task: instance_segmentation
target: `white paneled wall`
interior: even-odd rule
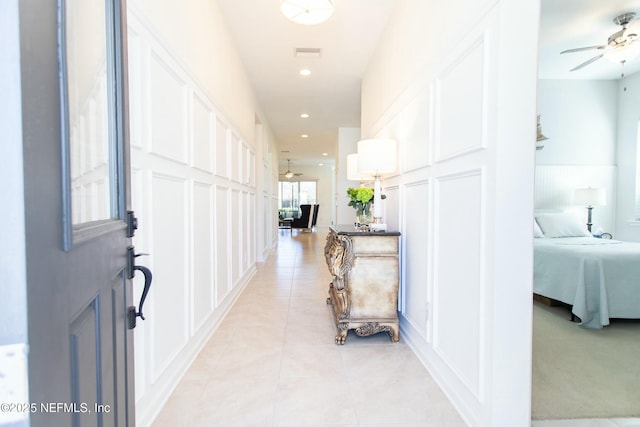
[[[483,348],[482,331],[484,326],[483,307],[486,302],[484,295],[486,280],[482,266],[482,253],[487,250],[486,243],[482,240],[481,225],[482,204],[485,195],[482,189],[482,177],[479,170],[437,177],[435,186],[434,251],[433,271],[434,275],[433,302],[433,344],[434,350],[451,371],[456,373],[461,381],[474,396],[479,397],[481,387],[479,373],[482,352],[487,351]]]
[[[405,211],[403,222],[404,229],[412,231],[404,235],[402,240],[403,246],[402,255],[405,268],[404,275],[404,282],[414,284],[410,286],[404,286],[401,301],[401,310],[407,322],[411,324],[415,331],[425,339],[427,338],[427,314],[431,299],[428,294],[427,278],[430,270],[429,260],[432,259],[432,249],[425,243],[430,241],[428,228],[425,224],[430,224],[429,211],[430,200],[429,181],[423,180],[415,182],[407,182],[404,187],[404,199],[412,201]]]
[[[460,2],[435,3],[429,7],[418,1],[398,4],[396,12],[403,19],[392,20],[383,43],[383,53],[373,58],[374,70],[369,70],[363,81],[363,97],[376,105],[363,104],[363,136],[398,139],[401,163],[399,174],[384,179],[383,185],[386,195],[386,223],[402,232],[401,334],[433,375],[469,425],[527,425],[530,421],[530,318],[532,240],[530,228],[533,200],[533,146],[527,137],[534,129],[533,123],[535,98],[534,90],[527,90],[527,107],[520,107],[517,90],[504,89],[526,73],[533,89],[535,85],[535,63],[531,55],[528,72],[509,59],[509,38],[500,33],[511,25],[502,14],[514,13],[525,4],[509,0],[478,3],[477,7],[485,9],[477,15],[466,7],[457,11],[468,24],[461,33],[443,39],[440,53],[427,47],[410,50],[421,56],[421,61],[404,60],[393,47],[450,31],[442,22],[447,10]],[[400,75],[418,66],[415,77],[392,98],[388,97],[388,86],[403,79],[378,82],[393,73]],[[505,365],[505,355],[518,353],[517,363]],[[413,22],[416,32],[409,34],[406,30]]]
[[[176,58],[161,45],[151,29],[137,18],[135,14],[129,14],[130,64],[132,201],[140,226],[134,239],[137,252],[149,252],[149,257],[138,258],[138,264],[149,266],[153,272],[153,284],[144,308],[146,320],[138,323],[135,333],[136,411],[138,425],[149,425],[203,344],[219,323],[255,271],[255,207],[256,203],[255,150],[216,107]],[[135,278],[135,295],[141,295],[142,278]]]

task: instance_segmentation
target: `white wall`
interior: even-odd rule
[[[613,233],[615,228],[616,184],[616,145],[618,109],[617,102],[617,82],[613,80],[556,80],[540,79],[538,83],[537,112],[541,117],[542,132],[550,139],[543,141],[544,148],[536,152],[536,189],[535,208],[541,210],[554,209],[571,210],[584,217],[587,223],[587,212],[585,207],[574,205],[574,193],[576,188],[593,187],[605,188],[607,195],[607,205],[594,208],[592,232],[601,229]]]
[[[140,227],[134,239],[137,252],[149,252],[150,256],[139,260],[140,264],[149,266],[154,274],[154,281],[145,306],[146,322],[139,322],[135,332],[136,416],[138,426],[150,425],[193,360],[255,272],[257,259],[261,259],[272,246],[277,224],[276,210],[272,209],[277,171],[276,161],[277,145],[261,112],[216,2],[197,1],[180,4],[167,0],[149,2],[131,0],[129,4],[129,62],[132,205],[139,219]],[[141,277],[134,280],[136,299],[141,293]]]
[[[538,97],[537,104],[543,132],[549,139],[544,141],[545,147],[536,153],[536,165],[612,165],[616,164],[615,153],[618,109],[617,100],[617,82],[613,80],[548,80],[540,79],[538,83]]]
[[[548,209],[553,208],[572,209],[586,217],[585,207],[576,207],[572,201],[574,188],[588,186],[605,188],[607,192],[607,206],[593,208],[593,227],[600,227],[612,233],[617,240],[640,241],[640,223],[633,221],[635,204],[637,142],[640,106],[633,94],[640,91],[640,73],[621,80],[538,80],[538,112],[541,116],[543,133],[548,137],[544,149],[536,152],[536,208]]]
[[[336,224],[350,224],[354,222],[355,214],[353,207],[348,206],[349,200],[346,193],[347,188],[359,186],[359,182],[347,180],[347,155],[357,153],[357,143],[360,139],[360,128],[339,128],[338,145],[338,153],[336,165],[336,188],[335,201],[336,211],[335,215],[336,219]]]
[[[616,158],[618,167],[617,186],[616,230],[615,237],[621,240],[635,241],[640,242],[640,222],[634,220],[634,211],[636,188],[636,174],[638,159],[637,145],[640,138],[640,101],[640,72],[621,80],[617,88],[618,98],[618,112],[617,145]]]
[[[320,205],[318,213],[317,226],[322,227],[326,227],[331,224],[333,200],[333,170],[331,166],[292,165],[291,170],[296,173],[302,173],[302,176],[292,178],[292,181],[299,180],[317,181],[316,194],[316,202]],[[287,166],[281,166],[279,174],[284,174],[287,170]],[[279,179],[286,180],[281,175]]]
[[[536,61],[539,2],[518,0],[425,2],[420,0],[399,0],[381,43],[368,68],[362,86],[362,137],[391,137],[399,140],[400,172],[385,181],[387,225],[402,232],[401,339],[407,341],[469,425],[530,425],[532,234],[534,159]]]
[[[154,27],[159,41],[168,52],[179,57],[191,77],[216,104],[217,108],[234,123],[240,133],[253,141],[255,119],[254,112],[259,111],[255,97],[229,31],[216,1],[204,0],[190,0],[186,2],[180,2],[165,0],[129,0],[128,6],[139,11],[138,15],[145,17]]]

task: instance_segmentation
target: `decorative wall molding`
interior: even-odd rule
[[[479,399],[482,388],[480,370],[486,349],[485,338],[482,332],[485,328],[484,307],[486,303],[485,293],[486,283],[484,266],[486,259],[486,243],[482,231],[487,225],[485,219],[486,193],[484,189],[482,168],[436,177],[434,193],[434,233],[433,270],[434,278],[433,301],[433,349],[475,397]]]
[[[476,38],[441,72],[435,80],[435,159],[437,163],[450,158],[461,156],[487,147],[487,104],[488,76],[486,67],[487,57],[487,32],[483,32]]]
[[[489,189],[494,172],[498,94],[497,68],[499,52],[496,43],[500,12],[499,2],[490,1],[484,8],[482,16],[466,34],[437,64],[427,64],[418,76],[393,102],[365,133],[398,139],[402,166],[398,174],[385,180],[401,187],[398,198],[387,199],[387,223],[394,223],[393,215],[401,215],[400,229],[402,237],[401,327],[409,343],[465,419],[472,425],[481,425],[486,414],[487,394],[491,392],[491,376],[488,361],[491,356],[491,302],[489,298],[492,270],[485,266],[491,258],[492,237],[485,232],[494,226],[485,209],[493,203]]]
[[[432,197],[429,179],[423,179],[418,181],[408,182],[403,186],[402,199],[410,202],[403,211],[402,229],[407,231],[401,240],[403,258],[402,266],[401,295],[400,302],[403,315],[407,322],[411,324],[422,339],[430,340],[427,328],[432,289],[432,246],[430,236],[432,228],[432,207],[430,201]],[[409,282],[412,286],[406,286]]]
[[[145,263],[154,271],[154,282],[148,298],[147,320],[135,329],[136,407],[137,426],[149,426],[189,366],[255,272],[255,162],[255,150],[209,98],[186,69],[134,12],[128,21],[132,47],[129,51],[131,68],[130,91],[131,105],[130,116],[132,133],[131,156],[133,205],[140,214],[140,228],[133,240],[140,252],[151,252]],[[140,284],[135,282],[135,298],[139,298]]]

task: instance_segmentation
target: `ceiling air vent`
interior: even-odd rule
[[[295,57],[303,57],[307,58],[314,57],[318,57],[318,59],[321,55],[321,48],[296,48],[294,54]]]

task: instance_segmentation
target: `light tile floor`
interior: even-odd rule
[[[156,420],[154,427],[171,426],[224,426],[344,426],[408,427],[427,426],[465,426],[463,421],[407,345],[401,342],[393,344],[386,333],[362,338],[350,332],[344,347],[334,344],[336,330],[331,318],[331,307],[325,303],[330,279],[324,258],[324,244],[327,230],[320,229],[313,233],[280,231],[278,248],[265,263],[259,264],[257,273],[179,384]]]
[[[154,423],[154,427],[230,427],[309,426],[416,427],[420,426],[453,427],[466,425],[401,337],[400,342],[393,344],[385,333],[367,337],[358,337],[350,332],[344,347],[334,344],[335,328],[331,318],[331,308],[325,304],[330,277],[325,264],[323,252],[326,230],[319,229],[314,233],[280,230],[278,248],[265,263],[259,264],[257,273],[183,378]],[[581,420],[533,421],[533,427],[640,427],[639,419],[617,419],[613,420]]]

